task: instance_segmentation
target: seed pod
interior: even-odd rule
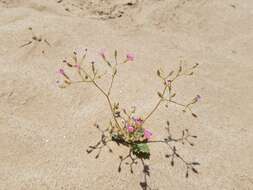
[[[64,83],[68,85],[70,85],[72,83],[68,80],[64,80]]]
[[[157,70],[157,74],[160,78],[161,75],[160,70]]]
[[[196,63],[192,68],[194,69],[199,66],[199,63]]]
[[[198,117],[196,114],[192,113],[192,116],[196,118]]]
[[[158,96],[161,98],[163,98],[163,96],[161,92],[157,92]]]
[[[92,62],[92,72],[95,73],[95,69],[94,62]]]
[[[171,71],[168,75],[167,77],[170,77],[174,72],[175,71]]]
[[[67,66],[72,67],[74,66],[68,62],[66,62]]]
[[[93,151],[88,149],[85,151],[89,154]]]
[[[113,75],[116,75],[117,73],[117,69],[115,68],[113,68]]]
[[[176,96],[176,93],[175,93],[171,95],[170,98],[172,98]]]
[[[181,73],[182,71],[182,66],[180,65],[178,72]]]
[[[109,67],[112,67],[111,63],[109,61],[105,60]]]
[[[192,166],[192,171],[197,174],[198,174],[198,171],[194,168]]]
[[[117,58],[117,50],[115,50],[114,53],[115,58]]]

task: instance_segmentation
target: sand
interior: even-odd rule
[[[112,95],[115,101],[120,101],[123,107],[137,106],[138,114],[144,114],[150,111],[157,101],[157,92],[161,87],[155,71],[160,67],[167,71],[177,68],[181,60],[185,60],[185,65],[191,65],[198,61],[201,65],[193,77],[177,81],[176,88],[179,100],[186,101],[199,93],[202,97],[201,102],[193,107],[199,119],[192,118],[189,114],[183,114],[180,107],[172,105],[167,109],[161,108],[147,124],[154,133],[154,138],[166,135],[163,129],[166,119],[170,120],[173,133],[178,134],[183,128],[189,128],[198,138],[194,147],[186,146],[180,147],[180,151],[186,159],[200,161],[199,175],[192,175],[186,180],[184,167],[180,162],[176,162],[173,168],[164,157],[164,149],[158,145],[151,146],[150,173],[149,184],[153,189],[190,190],[253,190],[253,167],[252,163],[253,153],[253,120],[252,116],[253,104],[253,18],[253,0],[247,0],[101,0],[64,0],[60,3],[55,0],[0,0],[0,190],[49,190],[118,189],[141,189],[139,183],[143,179],[140,165],[134,168],[134,174],[130,173],[125,165],[121,173],[117,173],[118,156],[128,150],[112,144],[114,152],[103,151],[99,159],[94,159],[95,154],[87,155],[86,150],[89,145],[95,143],[100,135],[92,125],[96,122],[105,127],[110,119],[109,109],[104,98],[91,85],[77,85],[64,89],[59,89],[55,83],[57,77],[56,70],[63,65],[62,60],[71,55],[74,50],[82,52],[85,48],[89,49],[89,60],[98,59],[97,52],[102,48],[106,48],[108,54],[113,54],[114,49],[118,50],[119,56],[124,58],[127,52],[133,52],[136,56],[135,62],[121,66],[120,75],[115,84]],[[32,37],[29,27],[33,27],[33,32],[49,42],[50,46],[46,43],[33,43],[22,48],[20,46],[30,41]],[[101,85],[107,85],[106,81],[101,81]]]

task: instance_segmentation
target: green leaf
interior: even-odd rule
[[[150,155],[150,150],[148,145],[146,144],[148,143],[136,143],[138,144],[133,144],[132,149],[133,147],[133,154],[134,154],[138,157],[140,158],[149,159]]]

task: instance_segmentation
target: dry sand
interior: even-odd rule
[[[120,56],[124,57],[127,52],[135,52],[136,62],[121,67],[121,75],[114,87],[113,98],[120,101],[125,108],[136,104],[139,114],[147,113],[157,101],[156,91],[161,87],[155,74],[158,67],[168,71],[177,67],[181,59],[185,59],[187,66],[199,61],[200,68],[193,77],[179,81],[176,86],[179,98],[185,101],[197,94],[203,97],[201,103],[194,107],[200,118],[194,119],[188,114],[182,114],[181,109],[172,105],[167,111],[161,108],[147,124],[156,136],[163,137],[164,120],[170,119],[174,133],[184,128],[190,128],[194,134],[198,135],[196,146],[179,149],[187,159],[201,162],[199,175],[191,175],[189,179],[184,178],[184,166],[178,162],[173,169],[164,157],[162,148],[155,145],[151,147],[152,153],[150,164],[151,172],[150,185],[154,188],[176,190],[253,190],[253,184],[253,119],[252,115],[253,111],[253,0],[95,0],[64,0],[60,3],[55,0],[0,0],[0,190],[34,190],[63,189],[67,190],[100,189],[134,189],[140,189],[139,182],[142,177],[141,167],[137,166],[133,176],[126,168],[119,174],[117,170],[118,154],[127,151],[115,147],[113,155],[105,151],[97,161],[93,155],[86,155],[87,146],[96,142],[100,135],[92,125],[97,121],[102,125],[106,125],[109,119],[108,108],[104,99],[94,88],[88,85],[78,85],[62,90],[55,87],[56,69],[62,66],[62,60],[74,51],[89,48],[89,59],[96,58],[99,48],[105,48],[111,53],[118,48]],[[32,27],[35,33],[47,39],[51,47],[44,43],[32,44],[23,48],[18,47],[29,41],[32,36],[27,27]]]

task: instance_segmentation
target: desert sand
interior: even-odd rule
[[[63,66],[62,60],[71,55],[73,51],[81,52],[88,47],[88,59],[99,61],[98,51],[103,47],[111,56],[116,48],[123,59],[126,53],[131,52],[135,54],[135,61],[122,66],[111,95],[115,101],[120,101],[124,107],[136,106],[138,114],[144,114],[151,110],[157,100],[157,92],[161,87],[155,71],[159,68],[169,71],[178,67],[181,59],[186,66],[198,62],[200,65],[194,76],[177,81],[176,87],[178,99],[185,101],[199,93],[202,101],[193,107],[198,116],[197,120],[188,114],[183,114],[180,107],[172,105],[167,109],[161,108],[147,124],[154,133],[154,137],[163,137],[165,120],[170,120],[172,129],[176,135],[182,128],[189,128],[198,138],[194,147],[187,146],[181,147],[180,151],[186,159],[200,161],[199,174],[185,178],[184,166],[177,161],[172,168],[164,157],[164,149],[157,145],[151,146],[150,173],[149,183],[152,188],[164,190],[253,190],[253,147],[253,81],[253,0],[247,0],[62,0],[0,0],[0,190],[74,190],[93,189],[110,190],[141,189],[139,183],[142,178],[141,166],[137,165],[132,175],[125,165],[121,173],[117,173],[118,155],[128,151],[113,144],[114,153],[104,151],[98,159],[94,159],[94,154],[87,155],[86,150],[89,145],[95,143],[101,136],[93,126],[96,121],[102,126],[107,124],[110,118],[108,107],[104,98],[90,85],[74,85],[64,89],[59,89],[56,84],[57,77],[56,70]],[[20,46],[30,41],[32,37],[28,27],[32,27],[34,34],[41,37],[50,43],[36,42],[21,48]],[[101,85],[107,85],[106,81],[101,80]]]

